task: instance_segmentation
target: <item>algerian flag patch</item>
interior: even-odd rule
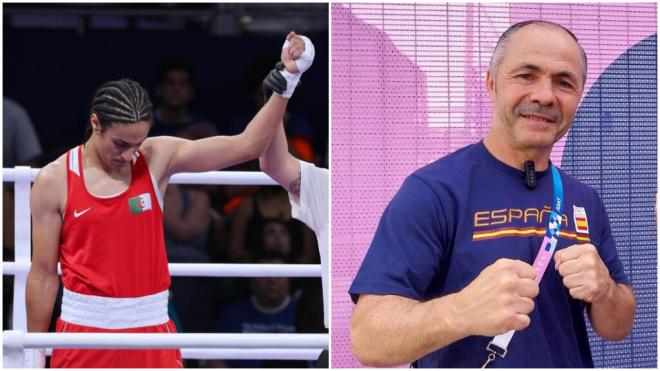
[[[129,207],[132,214],[138,214],[145,211],[152,210],[152,203],[151,198],[149,193],[145,193],[128,199]]]

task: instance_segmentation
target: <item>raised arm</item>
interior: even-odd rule
[[[270,142],[282,118],[288,99],[273,95],[249,123],[242,133],[232,136],[217,136],[195,140],[190,140],[172,137],[157,137],[146,139],[144,145],[150,147],[153,161],[165,161],[163,175],[167,177],[180,172],[198,172],[218,170],[257,158],[264,152]]]
[[[270,145],[266,151],[260,158],[260,168],[283,187],[298,200],[300,196],[301,173],[299,161],[289,153],[288,145],[282,123],[280,125]],[[292,84],[297,84],[298,80],[287,75],[286,72],[282,74],[286,77],[286,84],[281,80],[271,78],[272,75],[264,81],[264,93],[268,95],[273,93],[286,95]],[[298,59],[296,52],[287,57],[283,54],[282,59],[287,70],[299,69],[298,60],[305,60],[305,58]],[[313,46],[309,40],[305,39],[305,44],[313,50]],[[293,33],[289,33],[288,39],[296,35]]]
[[[59,281],[57,269],[60,235],[62,223],[57,197],[52,196],[61,191],[64,171],[59,171],[62,164],[52,163],[43,168],[39,174],[32,188],[31,199],[33,250],[32,263],[28,276],[26,290],[27,324],[28,332],[47,332],[51,319],[53,308],[59,285]]]
[[[260,162],[260,168],[283,187],[298,200],[300,196],[301,173],[299,160],[289,153],[288,145],[283,127],[284,126],[280,125],[270,145],[264,154],[259,158]]]
[[[162,162],[154,167],[163,169],[161,179],[165,179],[171,175],[180,172],[197,172],[217,170],[260,157],[264,152],[273,138],[281,122],[288,100],[296,86],[301,74],[310,66],[314,56],[314,49],[310,42],[294,33],[289,33],[280,59],[286,69],[271,72],[282,76],[286,79],[288,86],[287,91],[281,95],[273,94],[250,122],[242,133],[234,136],[217,136],[193,141],[170,137],[162,137],[150,138],[144,142],[144,146],[149,148],[144,152],[151,153],[150,168],[153,161]]]

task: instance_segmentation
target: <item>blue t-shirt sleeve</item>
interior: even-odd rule
[[[353,301],[356,302],[359,294],[397,295],[419,300],[425,299],[427,290],[438,270],[446,241],[447,220],[443,206],[452,202],[445,202],[448,196],[439,195],[437,189],[433,189],[422,179],[415,175],[411,175],[404,182],[401,188],[391,201],[382,216],[369,249],[357,274],[349,290]]]
[[[630,281],[624,270],[623,265],[618,256],[613,236],[611,231],[609,219],[602,199],[596,193],[596,202],[598,209],[598,218],[599,222],[602,227],[600,228],[599,243],[596,247],[601,258],[607,267],[612,278],[615,282],[630,285]]]

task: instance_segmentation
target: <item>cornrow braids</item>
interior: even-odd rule
[[[101,130],[105,130],[109,125],[116,124],[122,124],[126,125],[144,121],[152,123],[152,105],[148,93],[138,82],[128,79],[121,79],[107,82],[100,87],[96,92],[92,102],[91,113],[96,114],[100,122]],[[88,126],[85,138],[86,141],[92,134],[91,126]]]

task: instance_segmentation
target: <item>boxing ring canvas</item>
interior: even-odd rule
[[[351,354],[348,338],[352,303],[347,291],[368,247],[382,212],[406,176],[418,168],[485,136],[490,124],[490,101],[485,91],[485,76],[492,51],[500,34],[513,23],[529,19],[541,19],[560,23],[574,32],[587,52],[589,68],[585,90],[571,130],[554,148],[551,159],[564,170],[597,190],[606,205],[620,258],[632,282],[637,300],[637,311],[632,334],[622,342],[603,342],[588,329],[595,367],[657,367],[657,253],[654,208],[657,177],[657,29],[656,3],[600,4],[517,4],[332,4],[332,11],[332,299],[332,367],[361,367]]]

